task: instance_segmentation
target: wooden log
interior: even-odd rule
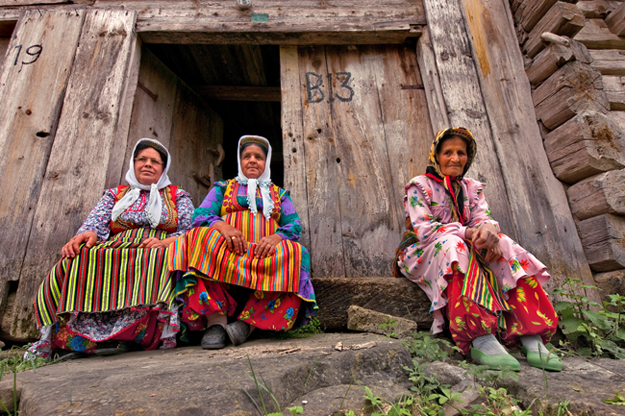
[[[205,100],[243,101],[256,101],[281,102],[281,88],[269,86],[228,86],[206,85],[195,85],[191,88]]]
[[[424,292],[415,284],[404,278],[364,277],[350,279],[331,277],[320,278],[316,277],[312,279],[319,305],[319,312],[317,317],[322,323],[326,331],[346,331],[348,317],[347,310],[350,306],[354,305],[414,321],[422,328],[429,328],[432,322],[429,310],[431,303]]]
[[[514,19],[517,25],[520,25],[526,32],[530,32],[535,26],[555,4],[558,0],[524,0],[518,7],[514,13]]]
[[[625,111],[610,111],[607,115],[610,119],[618,125],[621,130],[621,131],[625,131]]]
[[[592,62],[592,57],[586,47],[579,42],[569,39],[569,46],[560,45],[556,43],[552,43],[535,57],[525,71],[528,78],[533,85],[537,85],[546,79],[568,62],[577,61],[584,63],[588,63]]]
[[[427,29],[417,42],[417,57],[426,96],[432,129],[435,133],[447,127],[450,125],[440,82],[438,71],[436,67],[436,60],[429,33]]]
[[[83,10],[77,13],[53,12],[40,13],[35,10],[23,11],[9,46],[0,77],[0,99],[3,104],[0,108],[0,177],[0,184],[10,197],[0,198],[0,225],[5,230],[0,237],[0,242],[3,248],[0,252],[0,310],[4,310],[9,281],[18,281],[25,255],[49,155],[57,134],[58,119],[61,113],[68,77],[84,18]],[[11,329],[4,328],[5,333]]]
[[[606,24],[610,31],[614,34],[618,36],[625,36],[625,3],[623,3],[612,11],[605,19]]]
[[[563,182],[571,184],[602,172],[625,167],[625,138],[621,129],[605,115],[597,113],[583,112],[547,135],[544,142],[545,149],[555,175]]]
[[[284,187],[290,191],[291,198],[296,211],[300,217],[300,221],[302,225],[302,235],[299,242],[306,247],[310,248],[311,238],[310,234],[309,205],[307,187],[307,174],[306,159],[302,119],[302,102],[299,94],[306,80],[300,79],[299,57],[297,47],[280,47],[281,94],[283,158],[284,162]]]
[[[108,166],[113,163],[110,158],[124,159],[114,149],[126,149],[126,142],[121,147],[118,135],[124,130],[126,141],[131,109],[124,105],[130,86],[135,87],[137,81],[130,76],[136,69],[130,64],[139,63],[136,59],[138,43],[134,30],[136,13],[124,10],[93,10],[87,12],[79,40],[69,80],[56,135],[64,139],[54,141],[41,188],[25,257],[20,273],[20,282],[14,307],[18,312],[11,334],[22,339],[37,336],[33,313],[33,300],[40,283],[59,257],[55,255],[76,231],[100,197],[109,179]]]
[[[606,214],[587,219],[578,224],[580,235],[588,261],[592,270],[596,272],[607,272],[625,268],[625,218],[623,217],[610,214]]]
[[[583,111],[593,111],[603,113],[609,112],[609,103],[603,87],[601,73],[589,65],[574,61],[566,64],[539,86],[533,93],[533,101],[537,119],[542,121],[546,127],[553,130],[577,114]]]
[[[589,50],[590,54],[592,55],[593,61],[591,65],[598,70],[604,75],[625,75],[625,50]]]
[[[625,38],[612,33],[603,19],[587,19],[583,29],[577,33],[574,38],[585,45],[589,49],[625,49]]]
[[[604,89],[606,93],[610,106],[611,112],[616,111],[625,111],[625,76],[610,76],[604,75],[603,78]]]
[[[568,188],[567,193],[573,214],[580,220],[584,220],[593,217],[604,214],[616,214],[625,215],[625,189],[622,187],[625,182],[625,170],[612,170],[583,180],[575,184]]]
[[[486,193],[493,216],[499,221],[502,229],[515,240],[518,236],[517,227],[514,221],[497,154],[494,145],[494,139],[481,91],[476,65],[482,62],[473,59],[471,42],[467,32],[461,5],[456,0],[425,0],[424,5],[428,14],[428,27],[436,61],[442,91],[450,125],[467,127],[479,141],[480,150],[467,175],[487,184]]]
[[[523,53],[532,58],[545,47],[541,37],[542,33],[546,32],[550,32],[555,34],[572,38],[584,27],[585,18],[582,12],[573,4],[557,1],[540,20],[529,33],[527,41],[523,45],[522,49]]]
[[[607,15],[623,3],[621,1],[605,0],[582,0],[575,3],[578,7],[584,14],[587,19],[605,19]]]
[[[562,184],[554,177],[547,157],[542,148],[542,138],[533,114],[530,86],[523,70],[523,57],[516,43],[514,31],[507,18],[506,3],[495,0],[461,0],[471,40],[474,59],[477,65],[480,86],[493,133],[495,151],[505,185],[513,222],[518,224],[516,241],[523,247],[538,257],[547,267],[552,277],[545,289],[549,291],[559,286],[567,277],[574,277],[592,285],[592,275],[585,259],[583,248],[575,229],[575,223],[570,211]],[[489,202],[496,197],[489,188],[485,188],[486,197]],[[482,139],[478,137],[479,154],[482,150]],[[502,227],[503,232],[508,233],[507,229]]]

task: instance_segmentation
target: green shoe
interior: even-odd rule
[[[471,348],[471,359],[479,365],[487,365],[490,369],[494,370],[498,370],[504,367],[510,367],[514,371],[518,372],[521,370],[519,362],[515,358],[509,354],[502,354],[493,356],[487,355],[481,351],[475,348]]]
[[[542,369],[558,372],[562,371],[563,367],[563,362],[555,354],[551,353],[547,353],[541,354],[533,352],[521,345],[521,351],[524,356],[526,356],[529,365],[537,368]]]

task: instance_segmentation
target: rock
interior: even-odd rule
[[[625,296],[625,269],[604,273],[595,274],[594,278],[597,286],[600,289],[602,300],[609,301],[608,294],[620,294],[621,296]]]
[[[405,337],[409,336],[417,331],[417,322],[383,313],[374,311],[354,305],[347,309],[348,318],[347,328],[352,331],[369,332],[384,335],[389,335],[394,334],[395,337]]]
[[[0,383],[0,399],[4,405],[10,413],[14,412],[14,393],[13,378],[13,374],[7,371],[4,375],[3,379],[7,381]],[[15,394],[17,398],[18,406],[19,408],[19,400],[20,402],[22,388],[21,387],[21,383],[18,381],[15,387]],[[18,374],[18,379],[21,377]],[[4,410],[2,407],[0,411]]]
[[[334,388],[338,396],[346,392],[336,386],[347,386],[357,380],[364,386],[379,386],[387,388],[386,397],[393,397],[393,392],[407,392],[411,384],[403,367],[411,363],[409,352],[400,342],[379,335],[355,333],[351,334],[318,334],[306,339],[281,340],[263,339],[248,342],[238,347],[229,346],[222,350],[207,351],[197,347],[186,347],[163,351],[132,352],[115,356],[86,358],[47,366],[17,374],[22,386],[19,416],[71,414],[103,414],[224,415],[257,415],[257,405],[262,409],[256,384],[251,378],[250,359],[257,381],[265,383],[284,411],[302,397],[318,390],[329,391]],[[365,349],[337,351],[332,347],[340,341],[347,347],[375,342],[375,347]],[[261,386],[262,397],[269,413],[276,410],[272,398]],[[8,377],[0,383],[0,391],[9,387]]]
[[[347,310],[352,304],[375,311],[411,320],[418,323],[420,327],[429,328],[432,322],[432,318],[429,312],[431,302],[425,293],[415,284],[404,278],[384,277],[355,277],[351,278],[312,278],[319,306],[318,317],[326,331],[341,331],[347,328],[348,315]]]
[[[1,341],[0,342],[0,349],[4,348],[5,347],[5,343]]]

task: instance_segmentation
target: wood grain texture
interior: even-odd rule
[[[545,287],[549,291],[559,286],[566,278],[574,276],[590,284],[592,278],[579,237],[575,232],[575,225],[563,187],[553,175],[548,159],[542,148],[542,139],[533,115],[533,107],[528,80],[523,69],[523,58],[518,48],[509,13],[503,2],[496,0],[461,0],[473,46],[473,54],[477,67],[484,103],[493,133],[494,148],[501,167],[502,178],[508,191],[507,195],[513,222],[518,225],[516,241],[544,263],[553,277]],[[488,201],[492,201],[492,194],[487,194]]]
[[[280,87],[262,86],[232,86],[210,85],[195,85],[191,87],[197,94],[205,100],[241,101],[264,101],[281,102],[281,91]]]
[[[609,110],[609,102],[605,93],[600,72],[588,65],[575,61],[566,64],[534,90],[532,99],[535,107],[536,116],[548,129],[555,129],[574,116],[584,111],[591,111],[605,113]]]
[[[523,28],[526,32],[530,32],[541,19],[551,8],[555,4],[557,0],[525,0],[515,9],[514,16],[515,22]]]
[[[625,131],[625,111],[610,111],[607,115],[610,120],[611,120],[617,124],[621,130],[621,131]]]
[[[487,184],[485,195],[490,205],[492,214],[500,223],[502,230],[514,239],[518,236],[517,227],[513,220],[507,192],[504,183],[497,154],[494,147],[494,139],[484,102],[477,71],[461,7],[457,0],[425,0],[424,4],[428,15],[428,25],[443,95],[450,125],[465,127],[471,131],[476,139],[478,148],[477,156],[467,175]]]
[[[554,73],[561,67],[567,63],[575,60],[584,63],[588,64],[592,62],[592,56],[586,47],[581,43],[574,40],[569,40],[570,45],[568,46],[552,43],[535,57],[525,71],[530,83],[534,85],[538,85]]]
[[[549,32],[559,35],[573,38],[584,26],[585,18],[582,12],[573,4],[558,1],[554,4],[529,33],[527,41],[523,45],[522,50],[528,57],[533,57],[545,47],[541,37],[542,33]]]
[[[625,137],[621,129],[607,116],[599,113],[583,112],[551,132],[545,138],[544,145],[554,173],[561,181],[571,184],[599,173],[625,167]]]
[[[605,19],[606,16],[615,9],[623,3],[621,1],[605,0],[583,0],[576,3],[577,7],[582,11],[587,19]]]
[[[603,19],[587,19],[583,28],[575,35],[574,39],[582,43],[589,49],[625,49],[625,37],[621,37],[611,32],[606,23]]]
[[[56,135],[63,140],[55,140],[47,166],[38,201],[27,251],[21,273],[15,306],[18,313],[15,324],[11,331],[14,336],[28,338],[36,335],[32,302],[40,283],[58,258],[54,256],[76,231],[100,197],[106,185],[108,167],[112,157],[122,158],[114,150],[120,148],[118,137],[120,130],[127,135],[127,127],[121,126],[122,112],[127,92],[126,83],[133,79],[129,75],[137,68],[131,68],[130,63],[135,62],[137,41],[134,29],[136,13],[124,10],[87,11],[71,72]]]
[[[302,225],[302,235],[299,242],[310,249],[310,233],[309,208],[307,185],[307,173],[305,148],[302,119],[302,93],[305,89],[305,81],[300,78],[298,48],[293,46],[285,46],[280,48],[281,97],[281,106],[282,112],[281,116],[284,169],[284,188],[290,191],[292,201]]]
[[[579,222],[579,228],[580,234],[588,261],[593,271],[598,272],[607,272],[625,268],[625,217],[609,214],[605,214]]]
[[[618,36],[625,36],[625,3],[622,3],[609,14],[605,19],[606,24],[610,31],[614,34]]]
[[[622,187],[625,182],[625,169],[609,171],[583,180],[568,188],[567,193],[573,213],[577,219],[583,220],[603,214],[614,214],[625,215],[625,189]]]
[[[8,289],[7,282],[20,280],[30,234],[51,149],[57,136],[61,142],[65,137],[57,130],[69,75],[84,18],[84,12],[77,13],[53,12],[40,13],[34,10],[23,12],[9,46],[0,77],[1,94],[0,123],[3,127],[0,131],[0,183],[8,197],[0,199],[0,224],[5,230],[0,237],[3,248],[0,252],[0,311],[4,308]],[[27,50],[34,45],[42,45],[41,54],[34,63],[25,65],[21,62],[32,62],[33,56],[18,54],[23,49]],[[25,280],[24,287],[34,283]],[[27,300],[32,303],[32,297]]]
[[[437,67],[435,55],[430,38],[429,32],[427,29],[417,42],[417,58],[424,87],[431,124],[433,132],[437,132],[449,126],[450,125]]]
[[[625,75],[625,50],[589,50],[594,60],[591,64],[594,68],[600,71],[604,75]]]
[[[611,112],[616,111],[625,111],[625,76],[608,76],[604,75],[602,79],[604,87],[610,106]]]

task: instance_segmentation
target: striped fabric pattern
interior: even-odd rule
[[[499,315],[499,324],[501,328],[505,328],[505,321],[500,311],[511,311],[511,308],[505,298],[497,279],[489,268],[482,263],[480,256],[474,246],[467,242],[470,249],[469,267],[464,280],[464,284],[462,290],[462,295],[489,310]]]
[[[193,269],[208,277],[212,280],[263,291],[288,292],[298,292],[299,288],[302,254],[302,245],[290,240],[284,240],[279,243],[271,256],[261,259],[254,258],[255,245],[263,236],[272,234],[279,227],[274,219],[267,220],[261,215],[254,216],[249,210],[230,213],[223,216],[224,221],[240,230],[248,241],[246,254],[239,256],[228,248],[226,241],[217,230],[209,227],[195,228],[177,239],[169,254],[169,268],[173,271],[193,272]]]
[[[89,249],[83,246],[79,255],[72,259],[63,259],[54,267],[41,286],[35,301],[36,320],[40,326],[53,324],[58,321],[58,315],[70,312],[102,312],[162,303],[169,304],[173,298],[173,285],[167,265],[167,249],[138,249],[141,241],[149,237],[166,238],[167,233],[159,230],[140,228],[119,233],[110,240]]]

